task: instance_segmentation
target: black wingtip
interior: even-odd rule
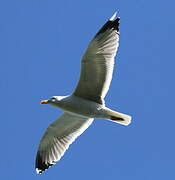
[[[43,163],[40,153],[38,152],[37,154],[35,167],[37,175],[38,174],[40,174],[46,170],[51,166],[54,164],[51,164],[47,163],[47,165],[44,161]]]
[[[120,17],[115,16],[117,15],[117,13],[113,13],[115,14],[105,23],[107,24],[104,24],[104,25],[96,35],[96,36],[106,31],[107,30],[111,30],[109,29],[116,30],[119,35],[119,29],[120,21]]]

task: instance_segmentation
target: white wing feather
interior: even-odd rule
[[[114,62],[114,58],[116,54],[119,44],[119,18],[115,18],[114,15],[100,30],[96,35],[94,38],[90,43],[82,59],[81,68],[81,72],[80,79],[76,88],[74,95],[90,100],[94,101],[98,103],[103,104],[104,98],[109,88],[111,81],[113,72]]]
[[[65,112],[54,122],[48,127],[40,143],[36,159],[36,169],[37,173],[41,173],[55,163],[60,160],[60,159],[68,148],[71,143],[88,128],[93,121],[93,119],[91,118],[82,117],[70,114],[70,113]]]

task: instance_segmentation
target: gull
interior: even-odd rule
[[[49,104],[61,109],[64,110],[64,113],[46,129],[45,133],[40,142],[36,158],[36,172],[40,174],[58,161],[59,161],[66,151],[71,143],[89,127],[95,118],[101,118],[109,120],[124,125],[129,125],[131,121],[131,116],[121,113],[117,112],[106,107],[104,99],[108,91],[111,81],[113,72],[115,56],[119,45],[119,35],[120,37],[119,28],[120,19],[115,13],[103,26],[98,32],[92,40],[89,45],[82,58],[81,65],[81,72],[79,81],[75,90],[71,95],[67,96],[54,96],[47,100],[44,100],[39,103],[44,104]]]

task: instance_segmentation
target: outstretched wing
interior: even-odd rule
[[[37,154],[36,161],[36,171],[37,173],[41,173],[60,160],[60,159],[73,141],[86,130],[93,121],[93,119],[91,118],[82,117],[73,115],[69,113],[65,112],[54,122],[48,127],[44,135],[41,140]]]
[[[116,54],[117,49],[119,45],[119,21],[120,19],[116,17],[115,13],[100,30],[93,39],[90,43],[82,59],[81,66],[81,72],[80,79],[76,88],[74,95],[87,99],[94,101],[98,103],[103,104],[103,100],[109,88],[112,77],[114,64],[114,58]]]

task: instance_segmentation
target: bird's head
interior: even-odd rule
[[[45,100],[40,101],[40,104],[45,104],[58,105],[63,98],[66,98],[63,96],[52,96],[54,97],[49,98],[51,99]]]

